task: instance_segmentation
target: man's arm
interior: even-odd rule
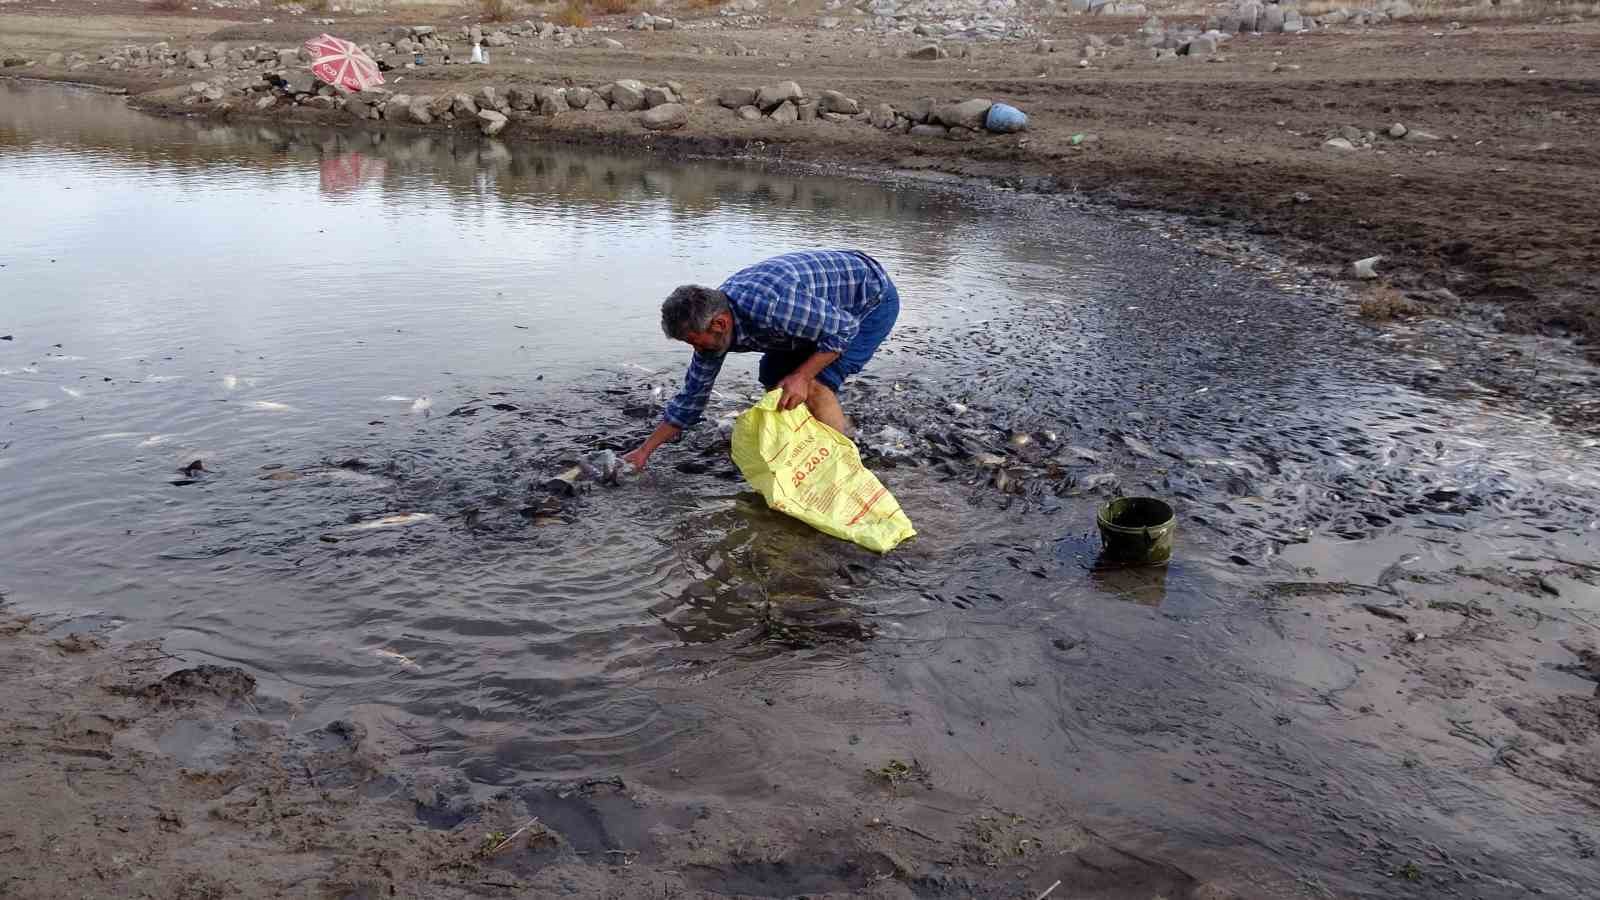
[[[696,352],[686,374],[683,390],[667,405],[663,421],[639,447],[624,456],[624,460],[638,469],[643,469],[651,455],[663,444],[677,437],[684,430],[699,421],[709,400],[711,392],[725,358],[724,354],[710,355]]]
[[[783,392],[779,404],[780,409],[790,410],[809,401],[811,388],[816,378],[823,370],[840,356],[840,352],[826,352],[818,350],[791,373],[779,382],[778,386]]]

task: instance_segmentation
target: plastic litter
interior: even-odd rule
[[[737,418],[732,439],[732,458],[747,480],[764,496],[770,508],[792,516],[823,532],[883,554],[917,533],[896,500],[875,476],[862,466],[858,449],[850,439],[814,418],[804,405],[784,412],[777,407],[782,391],[774,390]]]

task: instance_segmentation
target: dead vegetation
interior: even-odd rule
[[[566,27],[586,27],[591,24],[582,4],[576,0],[567,0],[569,1],[550,18],[554,24]]]
[[[1373,321],[1387,321],[1416,315],[1421,312],[1421,307],[1394,288],[1387,286],[1378,286],[1367,289],[1360,298],[1358,310],[1361,318]]]
[[[511,20],[516,14],[516,9],[512,0],[476,0],[478,14],[483,21],[494,22],[502,22]]]

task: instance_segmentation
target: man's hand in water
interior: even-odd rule
[[[783,392],[779,402],[779,408],[783,410],[790,410],[802,405],[808,401],[813,383],[813,377],[797,372],[786,377],[779,382],[778,386]]]
[[[637,471],[642,471],[645,467],[650,456],[663,444],[678,437],[683,432],[681,428],[668,422],[662,422],[645,441],[641,446],[623,456],[622,459]]]
[[[632,451],[625,454],[621,457],[623,461],[633,467],[634,470],[644,470],[651,452],[642,446]]]

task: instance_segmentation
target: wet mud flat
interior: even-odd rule
[[[1230,333],[1220,373],[1207,330],[1250,313],[1265,289],[1203,252],[1163,277],[1216,277],[1218,298],[1185,324],[1185,342],[1151,340],[1165,316],[1122,331],[1047,304],[996,313],[968,330],[906,327],[849,395],[870,463],[916,518],[923,533],[884,559],[835,542],[764,509],[727,462],[726,437],[715,424],[664,451],[650,473],[570,491],[549,484],[574,461],[643,433],[671,392],[675,371],[622,371],[564,387],[463,395],[441,404],[431,434],[321,449],[328,462],[289,463],[263,472],[253,491],[315,490],[357,523],[414,510],[435,518],[387,528],[302,537],[321,577],[403,554],[470,571],[500,550],[554,555],[638,525],[640,508],[668,504],[652,628],[674,637],[654,651],[626,652],[581,703],[607,712],[549,707],[562,688],[501,676],[304,720],[291,700],[228,668],[200,671],[152,646],[98,638],[92,622],[11,619],[3,647],[9,672],[30,673],[14,702],[6,776],[50,813],[6,837],[26,861],[8,888],[19,896],[50,896],[75,872],[121,897],[138,875],[199,896],[267,895],[292,886],[329,896],[1036,896],[1059,880],[1075,897],[1582,896],[1600,836],[1588,825],[1600,759],[1594,494],[1583,438],[1441,371],[1439,357],[1397,355],[1333,305],[1306,300],[1277,329]],[[1167,568],[1104,567],[1092,532],[1092,509],[1120,492],[1171,497],[1179,512],[1179,555]],[[391,643],[397,679],[444,662],[429,641]],[[724,419],[748,398],[731,372],[711,419]]]
[[[162,494],[160,507],[119,506],[138,534],[63,532],[70,545],[120,559],[134,575],[51,609],[38,561],[11,564],[35,620],[10,619],[0,650],[21,688],[7,694],[5,780],[46,814],[0,825],[22,865],[5,888],[21,896],[57,896],[65,885],[104,885],[103,896],[250,896],[297,888],[337,896],[1037,896],[1059,880],[1072,897],[1583,896],[1593,864],[1597,492],[1591,369],[1549,344],[1512,342],[1461,322],[1362,324],[1338,290],[1239,241],[1160,217],[1138,222],[1004,199],[1006,277],[896,269],[927,318],[906,320],[847,398],[871,465],[918,523],[919,539],[880,559],[768,511],[731,468],[722,423],[755,397],[748,374],[729,368],[707,425],[620,485],[550,483],[581,460],[643,436],[676,386],[682,360],[601,361],[557,380],[501,365],[438,379],[429,399],[359,383],[360,402],[278,386],[174,351],[172,365],[77,360],[34,333],[8,344],[55,379],[112,377],[127,419],[176,372],[208,385],[170,417],[202,438],[171,437],[123,465]],[[544,192],[596,203],[590,185],[671,181],[678,194],[759,195],[765,207],[812,195],[773,175],[658,172],[641,163],[531,159],[433,140],[361,147],[462,197],[520,166]],[[1139,493],[1164,497],[1178,510],[1178,554],[1167,568],[1125,570],[1100,564],[1092,516],[1106,498]],[[29,428],[67,430],[79,415],[141,447],[150,422],[115,424],[103,408],[7,409]],[[905,199],[876,209],[879,234],[933,213],[982,235],[949,204]],[[349,152],[351,144],[277,130],[265,159]],[[0,456],[24,467],[55,452],[41,429]],[[86,613],[151,588],[162,585],[156,608]],[[1054,215],[1072,223],[1071,266],[1048,240]],[[199,455],[221,427],[267,436]],[[402,330],[363,322],[359,341]],[[838,201],[819,191],[806,221]]]

